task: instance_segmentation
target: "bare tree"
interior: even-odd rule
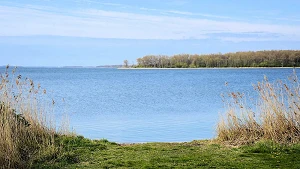
[[[124,60],[123,65],[125,68],[128,68],[128,60]]]

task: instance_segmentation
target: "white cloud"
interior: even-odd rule
[[[142,7],[138,9],[141,9],[139,10],[150,11],[159,11],[157,9],[149,8]]]
[[[290,21],[294,21],[292,22],[296,21],[294,22],[300,22],[300,19],[298,18],[274,18],[274,19],[279,20]]]
[[[237,37],[220,37],[219,39],[223,41],[227,41],[239,43],[237,42],[244,42],[259,41],[272,41],[275,39],[273,38],[262,38],[248,37],[250,38],[246,37],[241,38]]]
[[[104,2],[92,0],[75,0],[73,1],[78,3],[93,4],[98,4],[112,6],[125,6],[123,4],[115,3]]]
[[[184,15],[195,16],[200,16],[212,18],[228,19],[229,19],[231,18],[226,16],[212,15],[208,14],[196,13],[181,11],[170,10],[168,11],[163,11],[169,13]]]
[[[0,23],[1,27],[0,36],[20,36],[43,35],[66,36],[81,37],[104,38],[140,39],[205,39],[210,38],[212,33],[235,33],[262,32],[266,34],[280,34],[279,40],[289,39],[300,39],[300,27],[298,26],[267,24],[257,24],[244,22],[230,21],[219,21],[211,19],[183,18],[181,17],[131,13],[127,12],[120,12],[90,9],[69,11],[62,13],[53,12],[36,8],[26,8],[16,7],[0,6]],[[247,37],[243,40],[257,41],[266,39],[265,37]],[[237,37],[227,37],[228,40],[236,41]],[[279,38],[275,36],[267,39],[275,40]],[[183,14],[188,15],[192,13],[181,12]],[[244,38],[238,38],[240,41]],[[172,11],[175,12],[180,13],[179,11]]]

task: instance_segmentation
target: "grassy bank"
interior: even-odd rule
[[[64,145],[65,153],[64,157],[54,160],[44,160],[38,161],[34,164],[33,168],[120,168],[299,168],[300,166],[299,159],[300,161],[300,145],[296,144],[288,146],[285,146],[270,142],[259,142],[250,146],[231,147],[218,144],[207,140],[184,143],[156,143],[134,144],[128,144],[124,145],[109,142],[106,140],[89,140],[82,137],[74,137],[72,138],[60,138],[61,145]]]

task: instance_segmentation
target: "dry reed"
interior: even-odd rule
[[[278,143],[288,144],[300,142],[300,87],[296,73],[295,73],[285,82],[279,80],[273,83],[269,82],[266,76],[263,81],[256,84],[254,87],[258,94],[258,101],[255,106],[247,104],[248,99],[241,93],[229,93],[225,99],[228,106],[228,110],[225,117],[221,117],[217,127],[217,140],[231,144],[237,145],[253,143],[262,140],[271,140]]]
[[[46,92],[47,91],[41,89],[40,85],[36,85],[33,81],[27,78],[23,79],[21,75],[15,76],[15,69],[12,70],[12,73],[9,72],[9,66],[7,66],[6,70],[0,77],[0,168],[27,168],[31,166],[32,161],[40,155],[46,152],[57,151],[54,145],[55,127],[53,121],[50,117],[49,114],[43,105],[43,98]]]

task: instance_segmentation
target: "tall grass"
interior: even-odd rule
[[[226,99],[228,107],[228,110],[225,116],[221,117],[217,127],[217,140],[230,143],[231,144],[244,144],[253,143],[260,140],[271,140],[278,143],[288,144],[293,143],[300,143],[300,87],[296,72],[285,81],[281,81],[279,80],[273,83],[269,82],[266,76],[263,81],[254,85],[254,90],[257,92],[258,96],[256,107],[248,103],[249,99],[245,98],[244,94],[238,93],[229,93]]]
[[[36,85],[33,81],[27,78],[24,79],[21,75],[16,76],[14,68],[10,74],[9,70],[9,66],[7,66],[6,71],[0,75],[0,168],[29,168],[34,159],[46,153],[51,153],[57,151],[57,149],[54,145],[54,138],[56,133],[54,124],[50,114],[51,112],[42,101],[47,90],[42,90],[41,85]]]

